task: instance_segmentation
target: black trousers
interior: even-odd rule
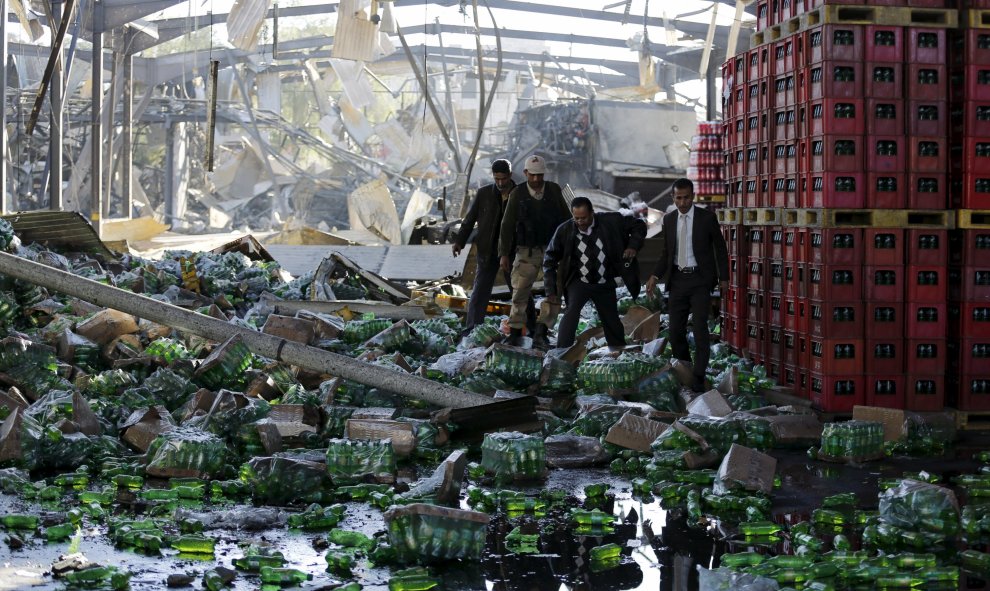
[[[675,270],[671,275],[668,289],[669,337],[673,355],[677,359],[690,362],[691,358],[687,335],[687,324],[689,313],[693,318],[693,332],[696,350],[693,365],[694,376],[699,379],[704,379],[710,356],[710,336],[708,326],[708,320],[711,307],[711,298],[710,281],[700,273],[683,274]]]
[[[571,347],[574,343],[581,310],[586,303],[591,300],[597,311],[603,326],[606,339],[609,346],[620,347],[625,346],[625,333],[618,313],[614,282],[610,281],[603,284],[588,284],[576,279],[568,284],[566,291],[566,308],[561,318],[558,328],[557,348]]]
[[[498,254],[493,252],[488,258],[477,255],[476,274],[474,280],[471,295],[467,306],[465,322],[465,330],[470,330],[484,322],[487,306],[491,298],[493,287],[500,269]],[[527,307],[527,326],[531,334],[535,325],[536,313],[534,301],[530,296]]]

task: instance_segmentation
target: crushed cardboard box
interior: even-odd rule
[[[733,443],[717,471],[715,491],[718,495],[732,490],[743,490],[759,492],[770,494],[773,488],[777,460],[773,457],[750,448]]]
[[[649,452],[652,444],[658,436],[668,429],[670,425],[648,418],[642,417],[627,411],[609,430],[605,438],[606,442],[625,448],[643,452]]]

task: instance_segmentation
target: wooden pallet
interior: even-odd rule
[[[742,221],[743,225],[750,226],[780,225],[783,211],[781,208],[742,208]]]
[[[845,227],[854,228],[860,227],[895,228],[955,228],[955,218],[951,212],[940,210],[871,209],[783,209],[782,225],[794,227],[835,228]]]
[[[961,27],[978,28],[990,28],[990,9],[972,9],[962,11],[959,19]]]
[[[801,30],[825,24],[851,24],[924,27],[937,28],[957,28],[959,21],[958,10],[950,9],[856,5],[825,5],[801,15]]]
[[[964,209],[962,210],[957,210],[957,214],[956,227],[962,229],[985,229],[990,228],[990,210],[970,210]]]
[[[725,225],[738,225],[742,223],[743,215],[743,208],[720,208],[716,213],[719,223]]]
[[[990,430],[990,411],[970,411],[956,410],[956,425],[958,430]]]

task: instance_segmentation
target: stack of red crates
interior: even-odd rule
[[[949,360],[956,406],[963,411],[990,411],[990,82],[990,0],[971,0],[961,3],[960,27],[953,32],[949,61],[951,65],[952,145],[951,171],[953,204],[958,210],[958,229],[952,231],[950,254],[950,304],[952,311],[952,353]]]
[[[872,24],[845,23],[829,2],[769,0],[758,4],[758,29],[752,48],[723,64],[727,208],[721,215],[732,269],[725,311],[728,343],[766,366],[769,374],[828,412],[848,412],[857,404],[937,411],[944,406],[948,358],[948,222],[944,212],[949,202],[949,120],[948,26],[955,23],[956,12],[940,1],[883,3],[904,8],[887,24],[879,11]],[[871,211],[878,223],[840,222],[831,210]],[[903,26],[914,8],[931,9],[917,22],[932,26]],[[908,212],[936,213],[916,223]],[[801,212],[818,212],[812,223]],[[884,216],[882,209],[901,215]],[[777,214],[753,213],[773,209]]]

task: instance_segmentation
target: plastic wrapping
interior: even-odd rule
[[[519,387],[526,387],[538,381],[542,370],[543,356],[535,351],[495,344],[486,351],[485,368],[511,385]]]
[[[547,472],[544,440],[538,437],[515,432],[487,433],[482,444],[482,466],[489,472],[495,474],[497,478],[518,479],[535,479],[545,477]]]
[[[610,428],[630,409],[617,405],[607,404],[603,405],[594,405],[582,411],[568,427],[567,432],[571,434],[594,437],[601,437],[606,435]]]
[[[555,435],[545,439],[544,444],[547,465],[556,468],[568,468],[589,466],[604,462],[609,458],[598,438],[574,435]]]
[[[746,435],[743,426],[743,421],[731,419],[720,419],[693,415],[679,419],[678,423],[701,435],[710,446],[720,454],[726,453],[733,443],[744,443]]]
[[[352,345],[356,345],[364,342],[392,326],[393,322],[389,319],[379,318],[368,320],[353,320],[346,323],[340,337],[343,341]]]
[[[395,551],[398,561],[408,564],[417,562],[426,563],[444,560],[459,559],[474,561],[480,560],[485,544],[489,516],[483,513],[417,503],[401,507],[392,507],[384,514],[390,543]]]
[[[871,459],[876,459],[883,456],[884,431],[882,423],[871,421],[862,421],[853,420],[837,423],[826,423],[823,428],[819,456],[825,459],[837,459],[861,461]]]
[[[547,353],[544,357],[542,370],[540,376],[540,389],[542,395],[574,392],[577,370],[571,363]]]
[[[147,452],[148,461],[146,472],[151,475],[166,477],[187,477],[214,478],[222,472],[226,456],[227,444],[224,440],[210,433],[187,427],[178,427],[157,437],[150,445]]]
[[[960,521],[959,505],[954,493],[948,488],[911,479],[903,479],[900,484],[881,493],[879,497],[879,513],[882,521],[902,528],[927,531],[951,536],[959,531]]]
[[[275,456],[271,457],[255,457],[240,467],[240,479],[250,487],[254,500],[259,503],[278,505],[321,503],[333,501],[333,483],[325,465],[315,462],[294,458]]]
[[[367,476],[379,482],[393,482],[395,477],[395,453],[390,439],[374,440],[331,439],[328,443],[326,457],[327,471],[336,483],[347,484],[363,481]]]
[[[366,349],[381,349],[388,352],[394,352],[399,350],[405,346],[408,342],[416,336],[407,321],[403,319],[396,322],[366,340],[361,346]]]
[[[505,382],[500,376],[488,371],[478,371],[464,379],[459,385],[462,389],[477,393],[492,395],[499,390],[507,390],[511,389],[510,385]]]
[[[21,408],[16,408],[0,426],[0,467],[12,466],[29,470],[33,470],[39,466],[42,460],[41,447],[41,441],[43,433],[43,427],[34,419],[25,415]]]
[[[681,386],[677,378],[669,371],[664,370],[648,374],[641,378],[635,385],[635,396],[627,396],[628,399],[649,404],[657,410],[669,412],[679,412],[681,408],[678,400],[678,395]]]
[[[775,591],[780,589],[779,583],[772,579],[739,572],[724,568],[709,569],[697,564],[699,587],[699,591]]]

